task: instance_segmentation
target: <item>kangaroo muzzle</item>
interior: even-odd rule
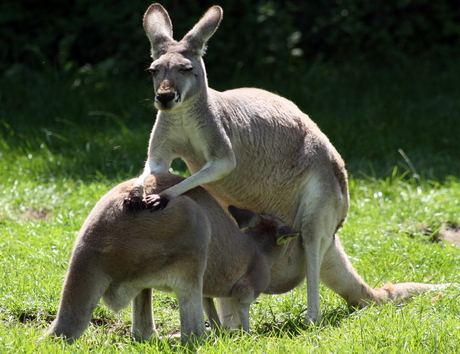
[[[174,84],[168,80],[162,81],[158,90],[155,97],[156,105],[158,109],[171,109],[174,105],[174,103],[178,103],[180,100],[180,96],[179,92],[175,89]]]
[[[166,92],[164,93],[160,93],[156,95],[156,101],[158,101],[163,107],[167,107],[168,103],[173,100],[176,96],[175,92]]]

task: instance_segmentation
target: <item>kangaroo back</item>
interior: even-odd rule
[[[202,300],[203,277],[206,265],[207,251],[211,236],[210,221],[207,215],[192,198],[183,195],[170,203],[166,209],[152,214],[149,210],[134,211],[126,207],[123,202],[134,181],[128,181],[118,185],[100,199],[88,216],[79,232],[73,251],[61,296],[61,300],[57,317],[47,333],[66,337],[70,341],[81,335],[87,326],[98,301],[102,297],[107,306],[116,311],[124,309],[134,297],[136,307],[133,311],[133,330],[138,337],[147,338],[154,332],[153,321],[149,315],[144,313],[151,301],[143,290],[154,287],[166,291],[175,291],[179,302],[181,315],[181,326],[184,342],[189,334],[201,335],[204,331]],[[151,177],[148,185],[151,191],[161,191],[182,179],[171,175],[169,179],[165,176]],[[197,200],[201,191],[196,191]],[[203,189],[202,194],[206,197],[206,193]]]

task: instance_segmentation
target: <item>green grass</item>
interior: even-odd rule
[[[130,309],[115,315],[101,304],[96,310],[90,327],[74,345],[67,345],[60,340],[44,339],[43,333],[56,314],[62,284],[75,236],[95,202],[115,184],[139,174],[146,156],[147,141],[155,115],[149,104],[150,84],[144,79],[109,78],[101,73],[88,71],[71,78],[61,78],[32,73],[0,78],[0,249],[2,280],[0,284],[0,353],[102,352],[106,353],[179,352],[179,347],[166,339],[137,344],[129,335]],[[236,75],[233,82],[214,84],[219,89],[242,85],[265,87],[292,99],[315,119],[345,158],[350,172],[351,207],[348,220],[339,235],[357,272],[372,286],[379,287],[388,282],[416,281],[437,283],[460,282],[460,250],[442,242],[433,242],[438,231],[446,224],[460,224],[460,147],[459,143],[460,75],[455,66],[438,67],[414,63],[412,67],[393,69],[346,66],[316,65],[301,75],[299,87],[277,79],[252,81]],[[321,287],[321,304],[324,316],[324,326],[305,328],[302,320],[306,310],[306,284],[280,296],[261,296],[251,308],[252,335],[239,334],[205,341],[197,349],[202,353],[232,352],[342,353],[458,353],[460,339],[458,288],[419,296],[408,304],[374,307],[354,312],[336,294]],[[154,311],[159,333],[165,337],[179,330],[178,306],[173,295],[155,292]]]

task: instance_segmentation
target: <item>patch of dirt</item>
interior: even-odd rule
[[[51,211],[48,210],[43,208],[39,208],[41,209],[34,209],[28,210],[23,214],[21,218],[25,220],[32,220],[34,219],[47,220],[50,215],[51,215]]]
[[[460,248],[460,225],[454,223],[450,223],[445,226],[443,226],[437,235],[436,240],[442,240]]]

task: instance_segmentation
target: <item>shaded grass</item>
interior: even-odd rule
[[[395,165],[408,169],[408,159],[417,173],[428,179],[442,181],[448,176],[460,176],[460,127],[458,123],[460,108],[460,73],[457,69],[460,63],[454,60],[448,65],[412,62],[394,68],[372,67],[363,63],[352,65],[313,64],[300,73],[279,72],[253,77],[247,73],[235,74],[233,82],[219,82],[217,78],[209,78],[211,87],[223,90],[241,86],[256,86],[276,92],[292,100],[315,120],[343,156],[351,175],[369,175],[377,178],[389,175]],[[97,72],[86,71],[73,77],[57,78],[35,73],[0,78],[0,125],[2,158],[10,159],[6,165],[16,163],[29,166],[32,174],[46,179],[69,176],[92,180],[100,176],[118,179],[138,174],[145,159],[148,140],[155,115],[150,99],[152,95],[151,85],[147,77],[134,76],[130,78],[110,77]],[[46,157],[38,161],[23,162],[38,155]]]
[[[21,86],[10,94],[2,96],[3,109],[0,119],[0,129],[2,129],[2,157],[7,160],[5,171],[13,164],[28,166],[28,171],[32,178],[41,178],[48,180],[55,178],[75,177],[92,179],[98,175],[116,176],[118,171],[129,173],[135,160],[138,167],[145,158],[149,132],[154,121],[154,113],[142,101],[142,89],[130,95],[134,91],[124,87],[123,82],[106,83],[103,87],[73,88],[72,83],[52,81],[48,84],[52,87],[46,98],[35,96],[40,89],[30,84],[21,85],[15,82],[7,81],[4,86]],[[131,130],[125,122],[132,122],[135,128]],[[138,116],[144,117],[139,124],[135,124]],[[38,154],[44,158],[35,159]]]

